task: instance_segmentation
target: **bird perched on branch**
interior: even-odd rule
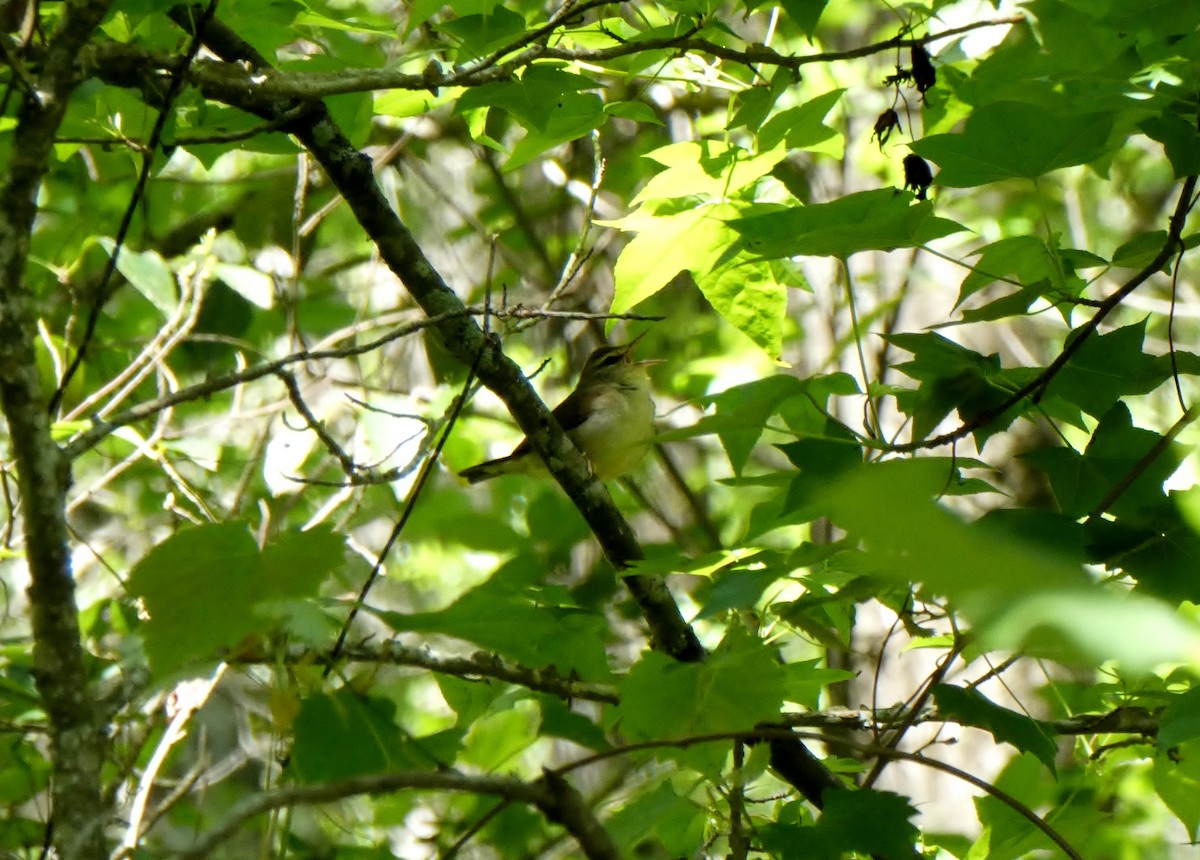
[[[632,354],[642,335],[627,344],[598,346],[587,358],[576,387],[553,411],[554,416],[573,443],[586,457],[595,475],[602,481],[622,476],[636,466],[649,450],[654,433],[654,407],[647,367],[661,362],[657,360],[634,361]],[[458,474],[472,484],[505,474],[545,475],[549,472],[526,438],[507,456],[477,464]]]

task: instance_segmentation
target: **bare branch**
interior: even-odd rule
[[[162,411],[187,402],[204,399],[221,392],[277,373],[292,365],[303,362],[332,360],[366,354],[394,341],[458,317],[484,315],[483,308],[463,308],[421,320],[407,322],[388,333],[365,343],[339,348],[301,350],[279,359],[205,380],[112,416],[106,420],[94,422],[94,426],[70,439],[63,452],[68,459],[73,459],[85,453],[120,428],[149,418]],[[547,311],[535,309],[516,308],[508,311],[491,311],[491,316],[518,319],[545,318],[659,320],[663,317],[634,314],[603,314]]]
[[[239,652],[230,662],[241,664],[272,664],[279,660],[289,664],[326,664],[336,660],[422,668],[436,673],[471,679],[493,679],[547,693],[569,700],[582,700],[616,704],[618,700],[616,689],[609,685],[584,682],[561,676],[552,668],[533,668],[509,662],[497,655],[480,650],[467,657],[449,657],[433,654],[427,648],[406,646],[393,640],[374,645],[352,645],[344,647],[339,654],[317,653],[300,646],[289,648],[282,656],[266,651]]]
[[[484,775],[468,775],[454,771],[392,773],[360,777],[334,782],[311,785],[294,785],[250,796],[235,804],[226,818],[191,846],[175,855],[183,860],[208,857],[217,847],[230,838],[248,821],[268,811],[299,805],[314,805],[334,802],[358,796],[384,793],[410,789],[461,792],[494,795],[537,806],[554,803],[545,785],[527,783],[513,778]]]

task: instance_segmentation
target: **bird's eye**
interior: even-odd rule
[[[619,363],[623,360],[623,356],[619,353],[613,353],[603,357],[601,361],[601,366],[613,366]]]

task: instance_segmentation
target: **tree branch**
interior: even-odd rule
[[[1189,176],[1184,180],[1175,209],[1170,219],[1167,238],[1156,256],[1109,297],[1101,302],[1095,314],[1075,332],[1060,354],[1032,380],[1017,390],[999,405],[983,411],[953,430],[930,439],[882,446],[885,451],[905,453],[937,447],[957,441],[986,425],[1031,395],[1037,400],[1043,395],[1047,386],[1098,328],[1101,322],[1132,293],[1153,275],[1161,270],[1175,255],[1184,251],[1182,235],[1188,215],[1195,204],[1197,176]]]
[[[476,651],[468,657],[450,657],[433,654],[427,648],[406,646],[393,640],[373,645],[353,645],[344,647],[336,657],[340,661],[402,666],[426,669],[435,673],[470,679],[494,679],[570,700],[581,700],[615,704],[619,701],[615,688],[610,685],[584,682],[561,676],[552,668],[534,668],[509,662],[497,655],[484,651]],[[273,664],[280,660],[290,665],[327,664],[335,658],[331,652],[317,653],[303,646],[293,646],[281,655],[264,650],[240,651],[227,659],[234,664]]]
[[[329,803],[357,796],[392,792],[408,789],[463,792],[501,796],[510,800],[536,806],[553,805],[554,799],[544,783],[531,784],[513,778],[483,775],[468,775],[453,771],[405,772],[358,777],[335,782],[307,785],[294,785],[253,795],[235,804],[225,819],[191,846],[176,855],[183,860],[209,857],[216,848],[231,837],[249,820],[265,812],[292,806]]]
[[[385,198],[375,180],[369,159],[353,147],[342,133],[322,103],[310,102],[302,116],[287,127],[316,159],[379,250],[381,258],[400,279],[428,316],[443,318],[435,328],[446,348],[468,367],[477,361],[478,378],[501,399],[546,465],[588,523],[611,563],[620,570],[643,556],[641,548],[602,483],[595,479],[582,455],[573,446],[519,368],[480,329],[454,291],[449,288]],[[686,623],[661,577],[634,575],[625,579],[649,626],[653,646],[682,660],[702,660],[704,651],[690,626]],[[279,98],[270,86],[210,90],[199,81],[202,92],[269,121],[296,108],[294,100]],[[208,46],[230,65],[247,60],[226,49],[228,28],[214,20],[208,27],[215,40]],[[147,71],[125,66],[115,69],[123,86],[131,73],[136,81]],[[278,77],[259,68],[258,73],[266,79]]]
[[[36,325],[32,294],[25,277],[38,191],[47,169],[55,136],[65,116],[71,94],[79,80],[76,59],[110,7],[112,0],[67,0],[60,21],[40,59],[35,92],[24,93],[0,191],[0,407],[7,421],[12,453],[17,468],[30,584],[29,595],[33,643],[33,676],[50,724],[52,842],[60,858],[106,858],[104,832],[108,812],[102,798],[100,776],[107,745],[84,662],[70,562],[69,537],[65,516],[66,464],[52,438],[35,353]]]
[[[973,23],[922,38],[896,37],[845,51],[821,52],[803,55],[785,55],[763,45],[749,45],[739,50],[686,34],[620,42],[604,48],[557,48],[539,44],[528,47],[504,62],[484,66],[472,65],[431,76],[427,73],[406,73],[391,69],[357,69],[352,71],[323,73],[298,72],[278,73],[261,56],[234,49],[241,40],[236,36],[217,36],[208,46],[226,62],[204,60],[193,63],[188,72],[189,80],[212,96],[228,102],[233,92],[254,89],[262,99],[308,101],[337,95],[395,89],[413,91],[428,90],[432,87],[474,87],[512,79],[516,73],[540,59],[597,63],[655,51],[670,50],[703,54],[747,65],[771,65],[797,71],[807,65],[855,59],[931,42],[982,28],[1017,24],[1025,20],[1022,15]],[[85,62],[100,76],[134,62],[148,71],[171,69],[177,61],[170,55],[116,43],[92,46],[85,52]],[[185,19],[173,13],[172,18],[182,25]],[[270,117],[267,121],[274,124],[279,117]],[[229,58],[244,60],[246,65]]]
[[[574,838],[589,860],[621,860],[622,855],[581,796],[562,775],[550,769],[544,769],[543,783],[546,789],[547,799],[537,804],[539,809],[551,820],[561,824]]]
[[[636,319],[655,320],[659,317],[631,314],[620,315],[546,311],[516,308],[506,311],[487,311],[481,308],[467,308],[460,312],[452,311],[445,314],[405,323],[388,333],[365,343],[344,347],[297,351],[281,358],[205,380],[116,414],[104,420],[93,419],[93,426],[71,438],[62,452],[69,461],[87,452],[121,427],[139,422],[183,403],[204,399],[223,391],[269,376],[276,375],[293,364],[351,357],[371,352],[393,341],[410,335],[454,317],[465,315],[479,316],[489,312],[493,317],[520,319],[544,318],[601,319]]]
[[[432,653],[428,648],[407,646],[394,641],[345,647],[337,658],[341,661],[413,667],[466,679],[494,679],[565,699],[619,704],[617,688],[611,685],[585,682],[563,677],[551,668],[535,668],[513,663],[487,651],[477,651],[467,657],[449,657]],[[833,709],[817,712],[785,714],[778,722],[792,728],[822,728],[849,731],[873,731],[907,724],[956,723],[931,708],[890,707],[877,710],[861,709]],[[1133,734],[1153,737],[1159,730],[1161,712],[1134,706],[1125,706],[1103,713],[1084,713],[1061,719],[1038,721],[1049,731],[1059,735]],[[324,664],[333,659],[328,652],[316,652],[304,646],[292,646],[281,654],[263,650],[244,650],[226,659],[233,665],[277,664],[300,665]]]

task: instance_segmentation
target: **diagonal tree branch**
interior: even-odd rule
[[[938,447],[958,441],[990,423],[1026,398],[1032,396],[1035,402],[1041,397],[1052,380],[1091,336],[1095,334],[1103,320],[1147,280],[1162,269],[1172,258],[1186,250],[1182,238],[1187,219],[1196,203],[1197,176],[1189,176],[1184,179],[1175,208],[1169,220],[1168,233],[1162,247],[1155,257],[1111,295],[1100,303],[1095,314],[1075,332],[1058,356],[1033,379],[1018,389],[997,406],[982,411],[956,428],[936,437],[907,443],[882,446],[884,450],[900,453],[909,453],[919,450]]]
[[[505,356],[495,341],[488,339],[457,296],[444,281],[385,198],[374,177],[370,159],[353,147],[320,102],[309,102],[306,111],[286,127],[318,161],[380,253],[382,259],[401,280],[422,309],[431,317],[451,315],[434,328],[445,347],[467,366],[477,362],[478,379],[499,396],[591,528],[611,564],[622,570],[643,555],[632,530],[611,501],[605,486],[593,477],[585,460],[568,439],[517,365]],[[654,647],[682,660],[700,660],[705,653],[691,627],[685,622],[662,577],[631,575],[625,579],[647,622]],[[243,89],[220,87],[208,92],[201,83],[201,92],[271,121],[295,108],[295,101],[278,98],[262,88]],[[233,54],[233,38],[225,39],[228,28],[214,20],[205,32],[215,36],[209,47],[228,63],[254,60]],[[137,67],[116,68],[116,74],[142,76]]]
[[[296,117],[285,126],[318,161],[388,265],[429,317],[443,319],[433,328],[447,349],[466,365],[475,365],[480,381],[498,395],[590,527],[607,558],[619,571],[643,556],[639,543],[608,495],[519,369],[467,314],[459,297],[449,288],[385,198],[375,180],[370,159],[352,147],[321,102],[280,97],[276,84],[285,77],[265,68],[259,55],[241,55],[238,46],[241,40],[216,19],[205,30],[206,46],[229,66],[220,75],[194,74],[193,81],[203,94],[272,122],[287,114]],[[692,628],[684,619],[662,576],[633,574],[624,579],[649,628],[652,647],[681,661],[696,662],[708,656]],[[820,802],[806,787],[825,786],[837,780],[797,737],[773,741],[773,757],[782,776]],[[136,59],[140,52],[123,47],[119,50],[99,49],[92,54],[92,69],[107,82],[154,92],[153,69]],[[254,87],[232,82],[245,63],[255,66]],[[178,14],[176,21],[191,20]]]

